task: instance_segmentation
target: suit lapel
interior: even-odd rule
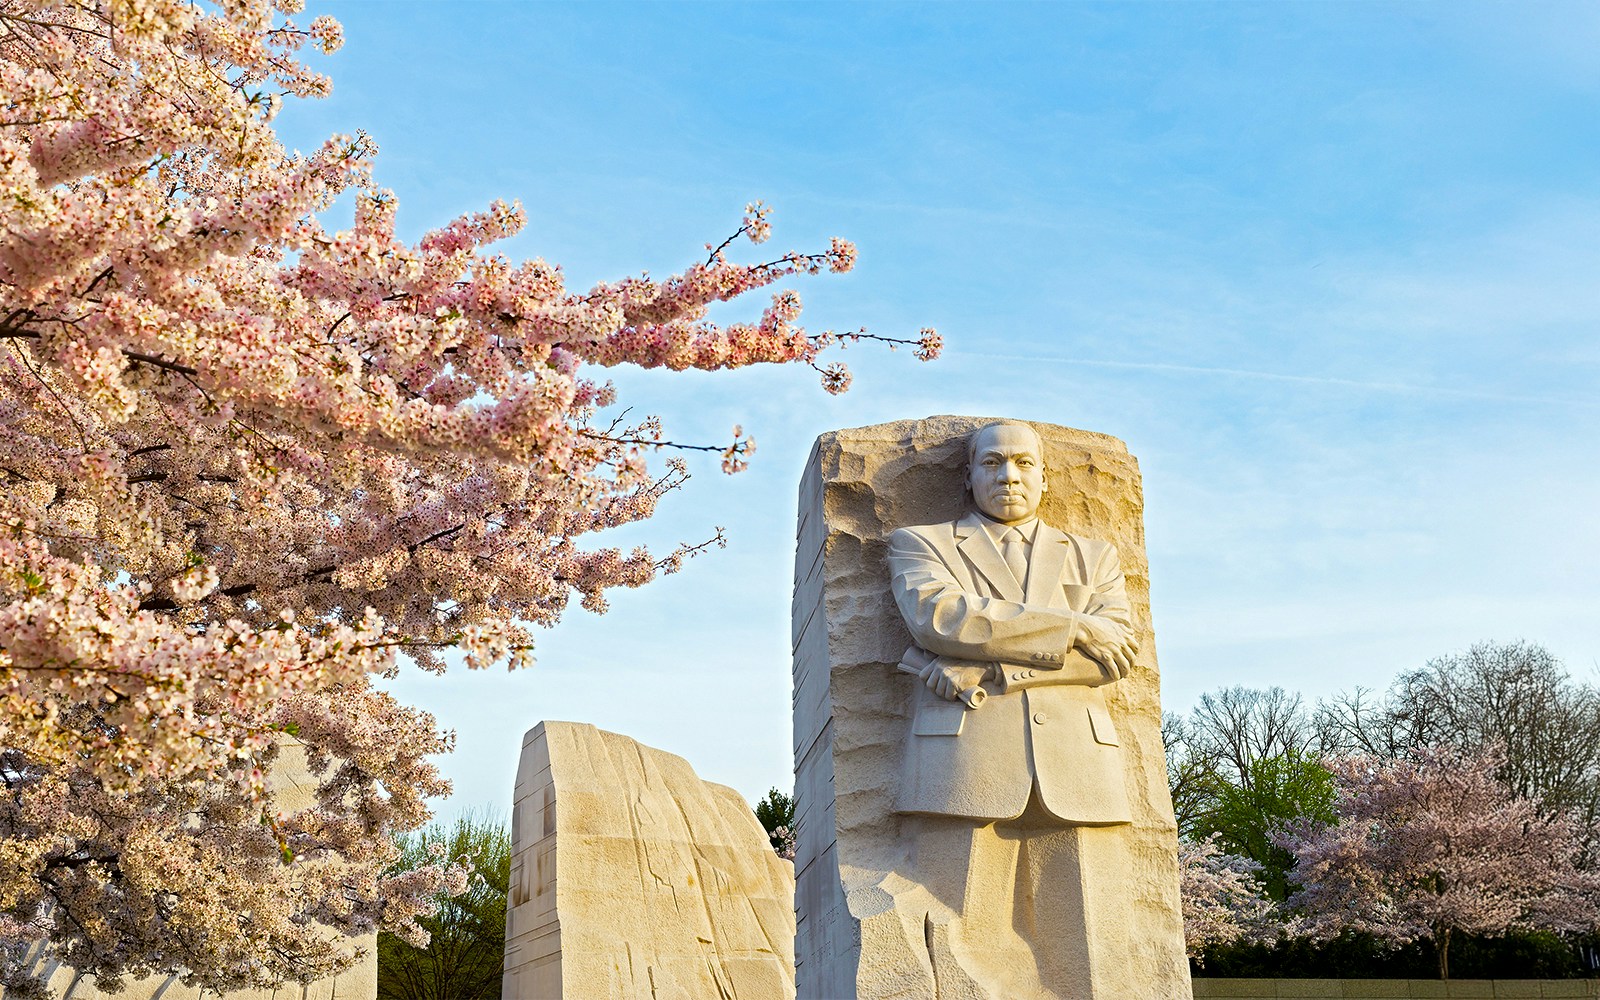
[[[979,514],[969,513],[956,523],[957,548],[972,567],[987,582],[994,593],[1007,600],[1021,602],[1024,598],[1022,587],[1013,577],[996,546],[987,531],[983,530]]]
[[[1072,544],[1067,535],[1040,521],[1032,549],[1026,594],[1026,603],[1047,606],[1060,606],[1063,600],[1063,571]]]

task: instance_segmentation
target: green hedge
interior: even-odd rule
[[[1398,948],[1386,947],[1367,934],[1349,933],[1324,943],[1295,938],[1272,945],[1249,945],[1213,948],[1192,968],[1195,977],[1262,978],[1372,978],[1425,979],[1437,977],[1437,961],[1432,944],[1420,943]],[[1597,974],[1590,961],[1600,943],[1595,934],[1571,940],[1548,932],[1521,932],[1496,938],[1456,935],[1449,950],[1451,979],[1586,978]]]

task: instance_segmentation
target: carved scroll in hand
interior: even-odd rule
[[[983,681],[999,676],[999,664],[960,660],[935,655],[913,644],[908,647],[897,667],[898,671],[917,677],[933,691],[948,700],[962,702],[970,711],[979,708],[988,696],[988,692],[980,686]]]

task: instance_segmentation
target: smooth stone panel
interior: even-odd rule
[[[751,808],[733,788],[702,781],[684,759],[586,724],[546,721],[526,733],[518,770],[512,824],[513,845],[503,997],[507,1000],[672,1000],[793,998],[793,867],[777,856]]]

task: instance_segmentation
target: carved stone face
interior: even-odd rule
[[[970,445],[967,485],[980,512],[997,521],[1008,524],[1019,523],[1033,517],[1048,487],[1045,478],[1041,444],[1037,434],[1027,425],[1007,423],[989,424],[975,432]]]

